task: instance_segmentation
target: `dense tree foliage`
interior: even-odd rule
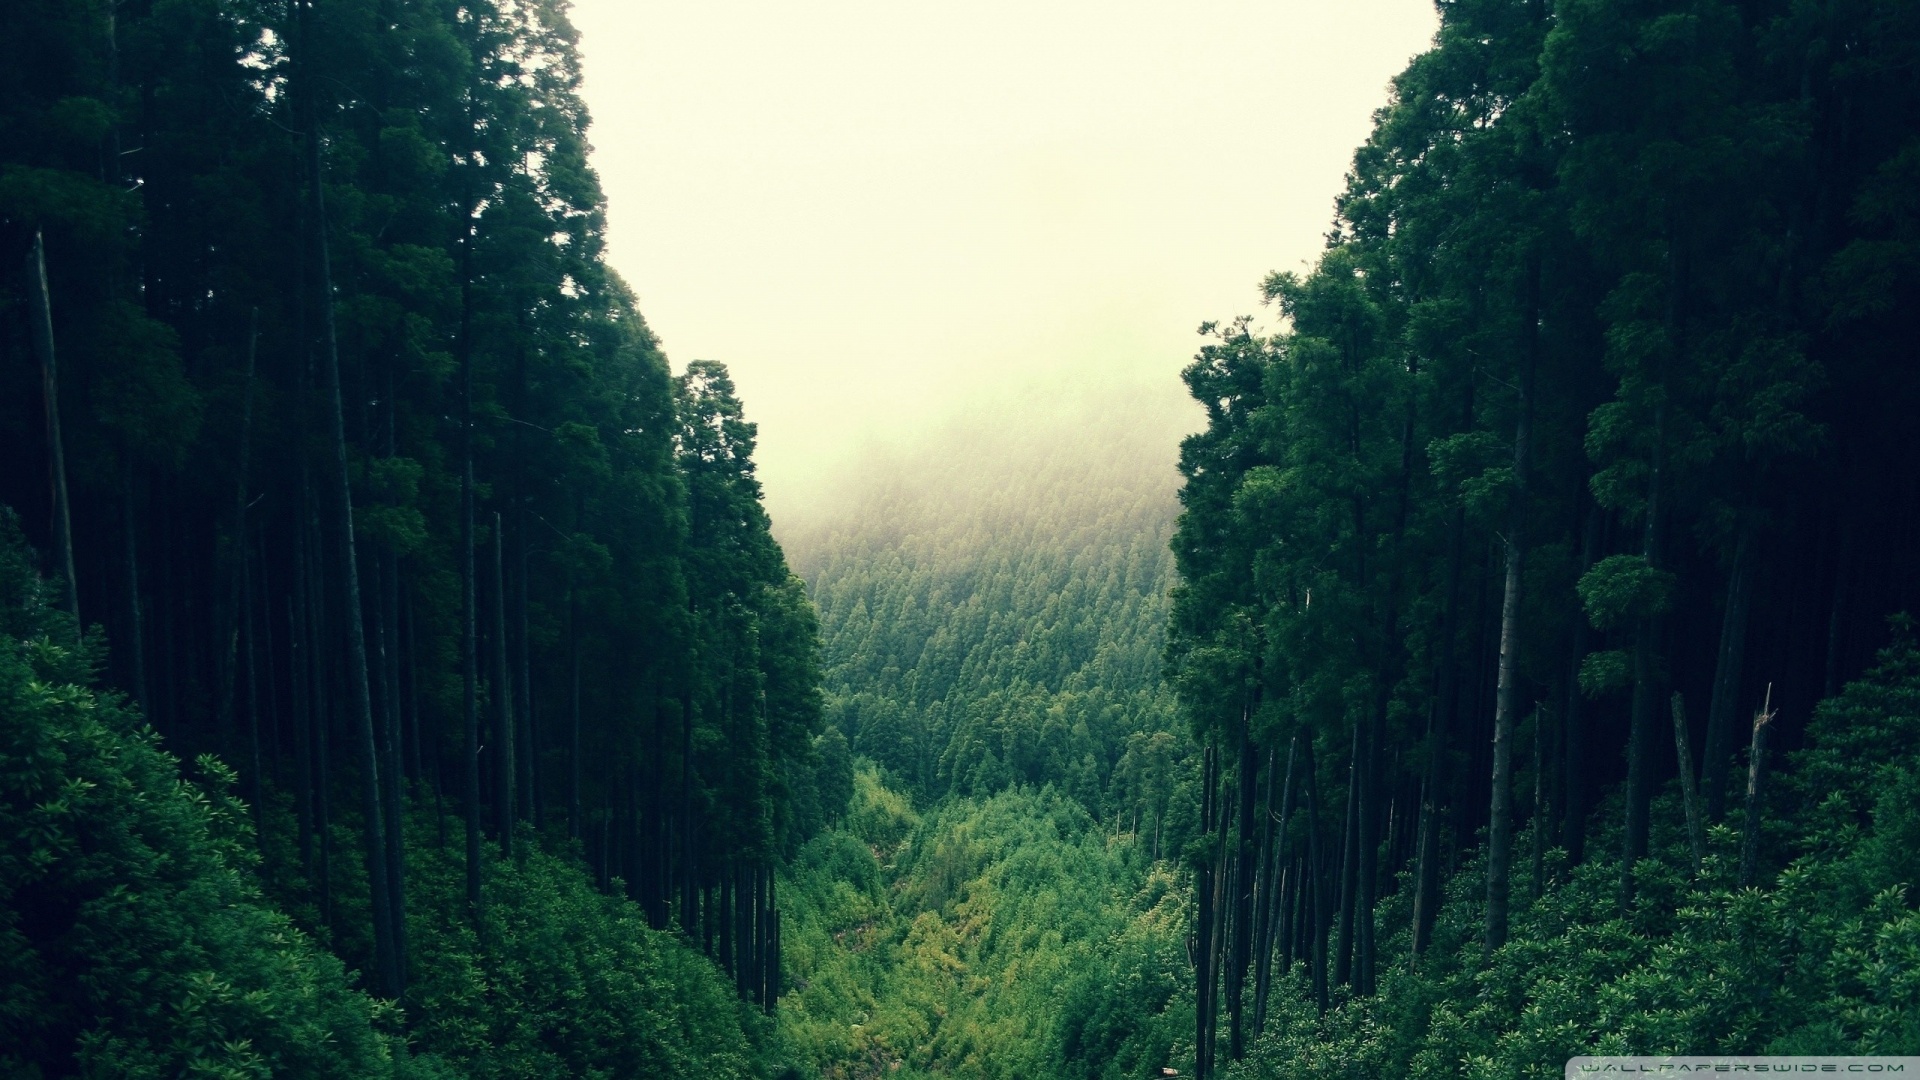
[[[1443,4],[1436,45],[1401,74],[1352,170],[1325,253],[1311,272],[1266,281],[1285,325],[1273,336],[1220,324],[1185,375],[1209,425],[1186,443],[1170,669],[1206,754],[1202,845],[1195,854],[1200,1073],[1248,1052],[1282,972],[1300,973],[1283,996],[1288,1041],[1266,1061],[1318,1054],[1330,1075],[1364,1060],[1391,1074],[1413,1050],[1310,1046],[1313,1013],[1381,994],[1370,1020],[1427,1045],[1437,1072],[1493,1052],[1420,1011],[1441,1000],[1460,1018],[1471,993],[1495,999],[1471,1027],[1489,1040],[1538,1021],[1519,973],[1552,970],[1582,1021],[1525,1051],[1516,1042],[1494,1074],[1550,1066],[1605,1031],[1621,1050],[1759,1049],[1792,1022],[1738,1023],[1704,999],[1691,1026],[1621,1027],[1588,1007],[1614,975],[1567,971],[1592,934],[1692,934],[1671,958],[1723,978],[1773,962],[1736,923],[1801,911],[1794,872],[1761,897],[1737,889],[1772,881],[1809,839],[1769,793],[1768,749],[1800,746],[1816,703],[1869,664],[1891,614],[1920,601],[1920,575],[1904,553],[1920,520],[1920,476],[1901,437],[1920,401],[1909,202],[1917,127],[1911,62],[1920,34],[1911,4],[1467,0]],[[1901,920],[1841,903],[1826,914],[1869,938]],[[1908,1044],[1909,1034],[1854,1038],[1835,1004],[1832,1046]],[[1457,945],[1464,926],[1484,957],[1427,958]],[[1678,824],[1684,844],[1654,842]]]
[[[540,1052],[572,1069],[619,1070],[679,1038],[680,1055],[730,1054],[741,1029],[732,1014],[702,1018],[733,1036],[589,1022],[576,999],[590,983],[608,1017],[694,986],[677,952],[637,929],[677,926],[761,1008],[778,997],[779,943],[772,865],[838,813],[851,782],[845,755],[821,757],[814,614],[770,534],[753,468],[754,430],[722,365],[696,361],[675,377],[623,285],[602,262],[603,196],[589,167],[575,35],[560,0],[463,4],[363,0],[118,2],[8,4],[0,20],[0,461],[0,503],[15,507],[67,614],[127,705],[112,729],[134,739],[142,716],[177,758],[226,762],[258,828],[266,895],[399,1009],[381,1021],[465,1063],[481,1042],[515,1047],[564,1027]],[[555,934],[594,943],[592,961],[541,955]],[[604,906],[568,881],[581,873],[621,901]],[[478,938],[447,938],[449,919]]]

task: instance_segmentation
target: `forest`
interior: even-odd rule
[[[1395,78],[1345,181],[1317,262],[1258,283],[1266,312],[1206,322],[1183,378],[1194,408],[1170,419],[1114,386],[1062,402],[1010,398],[852,466],[832,499],[774,533],[755,467],[758,432],[724,363],[667,356],[606,256],[606,202],[591,164],[579,45],[564,0],[20,0],[0,8],[0,1071],[10,1076],[1191,1077],[1554,1077],[1575,1053],[1920,1053],[1920,468],[1909,445],[1920,405],[1920,6],[1901,0],[1443,0],[1434,43]]]
[[[8,4],[0,18],[1,241],[0,450],[6,569],[4,999],[0,1070],[10,1075],[523,1075],[762,1074],[772,1070],[766,1016],[782,992],[776,864],[826,820],[814,775],[821,724],[814,614],[770,533],[753,467],[754,435],[724,365],[697,361],[672,372],[626,288],[604,265],[604,201],[590,166],[576,40],[561,3],[44,3]]]

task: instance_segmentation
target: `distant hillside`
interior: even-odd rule
[[[782,537],[796,570],[807,580],[820,613],[829,721],[842,727],[857,753],[871,758],[921,798],[1052,780],[1104,818],[1122,812],[1148,817],[1165,808],[1166,786],[1146,780],[1146,771],[1169,775],[1176,741],[1152,736],[1175,728],[1171,698],[1158,684],[1173,564],[1167,546],[1178,507],[1174,451],[1188,418],[1142,396],[1115,395],[1050,407],[1042,417],[981,411],[934,433],[918,445],[874,458],[811,523]],[[1143,774],[1124,799],[1108,798],[1116,771]]]

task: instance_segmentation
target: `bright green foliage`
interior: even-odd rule
[[[1006,790],[990,796],[953,799],[918,819],[872,772],[861,772],[846,827],[817,837],[802,848],[781,888],[794,929],[786,947],[791,990],[780,1005],[780,1032],[786,1048],[822,1076],[1115,1077],[1146,1075],[1176,1060],[1193,1018],[1183,947],[1185,896],[1168,867],[1150,864],[1140,836],[1114,834],[1051,788]]]
[[[1656,802],[1656,817],[1675,824],[1655,832],[1657,862],[1642,863],[1639,894],[1628,911],[1615,908],[1616,880],[1605,866],[1589,862],[1531,904],[1515,906],[1512,941],[1483,963],[1478,935],[1479,867],[1470,863],[1451,882],[1432,948],[1416,969],[1401,963],[1381,976],[1378,997],[1343,999],[1320,1017],[1296,974],[1255,1053],[1230,1076],[1557,1077],[1573,1054],[1821,1053],[1920,1054],[1920,913],[1913,904],[1920,797],[1920,650],[1906,637],[1884,653],[1879,667],[1822,705],[1810,733],[1814,745],[1794,756],[1791,777],[1768,806],[1770,829],[1795,853],[1782,872],[1759,888],[1736,888],[1740,840],[1732,828],[1715,828],[1700,879],[1680,874],[1685,844],[1673,795]],[[1387,948],[1405,956],[1408,907],[1403,901],[1383,907],[1382,923],[1401,927]]]

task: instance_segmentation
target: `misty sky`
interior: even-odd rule
[[[576,0],[597,165],[610,203],[610,262],[632,286],[676,367],[698,357],[727,363],[761,432],[760,469],[776,524],[798,517],[869,449],[944,427],[955,412],[1095,393],[1145,397],[1168,417],[1187,415],[1177,373],[1196,348],[1199,322],[1259,312],[1258,283],[1271,269],[1298,269],[1319,251],[1342,176],[1394,74],[1429,41],[1437,22],[1429,0],[1095,3],[1078,0],[993,0],[937,5],[897,0],[639,2]]]

